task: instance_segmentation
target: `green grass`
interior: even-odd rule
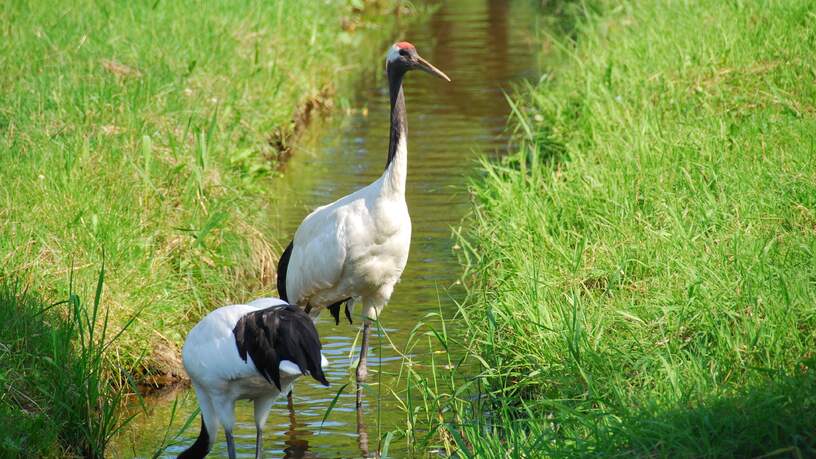
[[[132,386],[119,384],[119,371],[109,365],[112,346],[134,319],[125,322],[123,329],[111,329],[108,310],[102,307],[104,267],[99,274],[92,302],[85,302],[71,290],[67,300],[49,304],[21,287],[19,282],[6,277],[0,278],[0,315],[3,319],[3,326],[0,330],[0,385],[2,389],[0,402],[0,456],[5,457],[104,457],[111,440],[131,419],[121,409]]]
[[[176,349],[191,321],[213,306],[238,300],[272,285],[278,249],[266,209],[282,197],[268,195],[269,182],[275,179],[281,149],[304,120],[332,104],[335,91],[353,82],[353,73],[378,61],[393,25],[390,13],[396,2],[365,2],[356,0],[251,2],[91,1],[78,0],[65,3],[8,1],[0,5],[0,226],[0,264],[7,273],[18,275],[48,298],[67,294],[66,275],[74,259],[79,283],[91,280],[104,250],[108,256],[107,298],[115,324],[144,311],[115,349],[116,362],[143,375],[179,370]]]
[[[561,37],[550,42],[561,59],[545,80],[514,97],[516,127],[523,144],[519,152],[501,161],[483,163],[483,173],[473,184],[474,209],[460,238],[469,296],[461,311],[470,350],[477,358],[479,376],[468,383],[483,394],[477,403],[454,394],[455,384],[434,406],[448,409],[444,427],[463,455],[475,457],[606,456],[693,457],[816,456],[816,258],[816,85],[816,5],[806,0],[749,2],[702,0],[689,2],[603,1],[577,4],[574,41]]]
[[[133,381],[162,383],[182,374],[177,350],[191,323],[213,307],[246,298],[272,287],[279,250],[268,211],[280,197],[268,194],[291,143],[310,118],[329,111],[355,81],[356,72],[376,68],[395,25],[394,8],[406,9],[400,0],[370,1],[358,0],[247,2],[142,2],[73,0],[65,3],[12,1],[0,3],[0,190],[0,314],[0,385],[0,456],[104,456],[111,439],[130,418],[122,409],[123,393],[133,390]],[[93,285],[104,253],[106,264],[104,305],[97,294],[92,305],[82,304],[70,285]],[[53,298],[69,298],[68,302],[48,308]],[[111,331],[128,329],[113,341]]]

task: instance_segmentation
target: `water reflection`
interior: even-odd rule
[[[291,459],[316,458],[317,456],[309,451],[309,443],[308,438],[312,436],[312,432],[308,428],[304,429],[299,428],[307,427],[306,424],[299,424],[293,407],[288,406],[289,414],[289,429],[283,434],[284,440],[284,458]]]
[[[411,330],[428,312],[451,311],[456,290],[450,290],[460,273],[451,245],[451,226],[457,226],[469,206],[464,186],[478,152],[501,152],[507,145],[505,126],[509,110],[503,93],[513,82],[536,76],[536,61],[531,38],[536,14],[534,1],[454,0],[443,3],[428,19],[407,29],[401,36],[415,44],[420,53],[453,78],[450,84],[421,73],[407,76],[405,90],[409,121],[409,167],[407,198],[414,228],[409,263],[382,318],[386,333],[397,346],[403,346]],[[357,326],[336,325],[326,313],[318,325],[327,358],[332,361],[326,375],[332,384],[329,390],[303,377],[295,387],[295,416],[291,415],[284,399],[274,406],[265,433],[266,457],[373,457],[384,432],[404,425],[404,415],[388,389],[399,370],[400,358],[383,334],[372,329],[367,397],[364,411],[355,411],[353,372],[357,352]],[[388,142],[388,95],[382,67],[362,75],[350,111],[311,126],[285,170],[285,176],[270,183],[268,215],[285,246],[301,220],[313,209],[370,183],[382,173]],[[138,454],[149,454],[159,442],[168,418],[168,402],[153,407],[154,416],[139,421],[129,440]],[[254,428],[250,404],[238,403],[236,436],[239,455],[254,455]],[[324,424],[322,419],[340,386],[350,383]],[[184,444],[167,451],[175,455],[192,442],[198,428],[190,430]],[[390,449],[395,457],[406,456],[405,444],[393,442]],[[182,407],[183,418],[196,407],[192,396]],[[226,453],[221,434],[213,455]],[[414,360],[427,361],[429,356],[413,355]]]

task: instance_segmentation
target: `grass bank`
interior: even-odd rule
[[[102,306],[104,268],[99,274],[95,290],[79,295],[71,290],[66,300],[50,303],[24,289],[18,281],[0,277],[0,315],[3,319],[3,326],[0,330],[0,433],[0,456],[5,457],[74,457],[103,458],[112,439],[130,420],[121,410],[129,386],[120,386],[118,371],[110,367],[111,347],[131,323],[126,321],[121,329],[113,329],[107,311]]]
[[[358,0],[249,2],[141,2],[76,0],[62,3],[9,1],[0,5],[0,194],[0,425],[0,457],[102,457],[111,439],[127,420],[120,410],[124,393],[133,388],[127,376],[158,385],[181,375],[177,348],[191,323],[212,307],[269,291],[279,250],[266,209],[284,197],[267,194],[289,152],[289,144],[314,115],[329,111],[359,70],[374,70],[395,27],[395,9],[406,10],[399,0]],[[95,286],[105,253],[105,296],[75,294],[76,286]],[[126,327],[128,331],[111,341],[112,335]]]
[[[574,38],[550,41],[561,61],[539,85],[519,93],[515,123],[524,145],[516,155],[486,164],[471,189],[475,205],[461,240],[469,297],[461,309],[471,351],[478,357],[480,377],[468,383],[484,394],[478,402],[463,400],[453,388],[448,394],[465,414],[445,425],[450,438],[469,457],[605,456],[694,457],[811,456],[816,454],[816,147],[816,69],[811,53],[816,41],[816,5],[806,0],[739,2],[701,0],[690,2],[582,2],[577,5]]]
[[[382,44],[392,32],[395,2],[338,1],[216,2],[95,2],[80,0],[62,3],[10,1],[0,6],[0,198],[0,266],[8,274],[24,277],[23,282],[49,298],[66,296],[68,273],[73,261],[78,284],[92,283],[104,250],[108,259],[107,298],[113,322],[119,324],[141,311],[131,329],[115,348],[116,363],[144,374],[175,372],[178,368],[175,349],[190,322],[215,305],[241,299],[272,284],[278,251],[264,209],[283,198],[265,193],[294,133],[317,112],[331,106],[337,87],[352,81],[351,73],[380,59]]]

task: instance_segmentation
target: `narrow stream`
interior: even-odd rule
[[[503,93],[516,81],[537,78],[538,64],[533,37],[537,13],[536,1],[452,0],[441,4],[427,19],[407,29],[402,36],[416,45],[420,54],[449,75],[454,82],[447,83],[416,71],[405,78],[405,90],[409,121],[409,167],[407,198],[413,225],[412,247],[407,267],[381,320],[388,334],[398,348],[404,345],[412,328],[429,312],[441,310],[452,315],[457,291],[455,284],[461,272],[452,249],[451,228],[459,224],[469,205],[464,186],[479,153],[500,153],[507,147],[506,125],[509,108]],[[313,124],[300,142],[282,178],[275,180],[270,194],[269,218],[278,223],[281,247],[287,243],[301,220],[315,207],[330,202],[376,179],[383,170],[388,142],[388,92],[381,68],[361,75],[356,92],[348,100],[350,110],[339,110],[329,119]],[[321,429],[321,421],[338,388],[353,379],[352,361],[359,352],[354,346],[359,323],[335,325],[327,312],[318,325],[326,356],[332,361],[328,377],[333,386],[326,388],[305,377],[295,387],[296,418],[290,418],[285,399],[278,402],[271,412],[265,434],[266,457],[309,458],[361,457],[368,454],[358,435],[352,382]],[[400,366],[400,358],[387,344],[377,348],[378,336],[372,333],[372,348],[369,359],[371,384],[363,418],[368,427],[370,450],[376,450],[378,417],[383,433],[404,425],[405,418],[389,389]],[[150,416],[136,420],[128,439],[127,453],[149,457],[162,439],[175,398],[179,400],[177,425],[195,408],[195,396],[182,390],[153,405]],[[236,437],[239,457],[254,457],[255,431],[250,403],[238,403]],[[166,454],[174,456],[195,440],[199,421],[195,420],[182,445],[169,448]],[[407,456],[404,441],[396,441],[390,448],[392,457]],[[212,456],[227,455],[221,432]],[[383,371],[379,414],[378,403],[377,370]],[[414,355],[420,362],[427,357]]]

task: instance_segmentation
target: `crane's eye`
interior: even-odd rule
[[[400,49],[399,53],[401,56],[408,57],[409,55],[408,51],[404,49]]]

